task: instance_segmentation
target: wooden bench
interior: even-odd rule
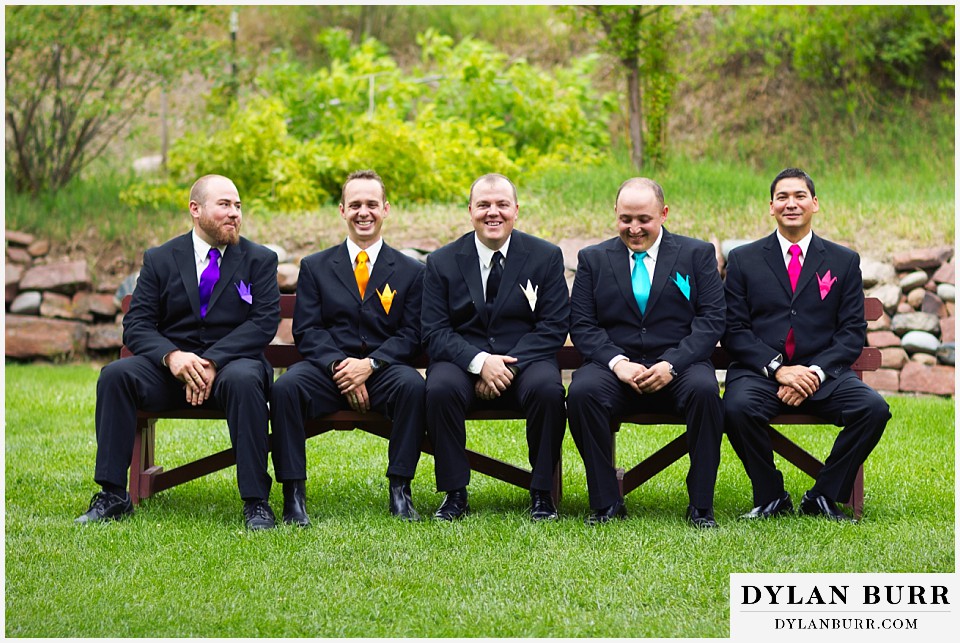
[[[204,409],[181,409],[162,412],[138,411],[135,441],[130,470],[130,494],[134,504],[156,493],[236,464],[235,457],[230,448],[166,471],[156,464],[156,421],[166,419],[226,419],[222,412]],[[360,430],[385,438],[390,437],[391,421],[376,412],[361,414],[348,409],[307,421],[305,429],[307,439],[332,430]],[[629,470],[617,469],[623,494],[628,493],[687,454],[685,433],[681,432],[676,438]],[[469,449],[467,453],[470,469],[528,490],[532,471]],[[798,446],[776,429],[771,430],[775,450],[810,476],[815,477],[822,466],[821,462]],[[293,344],[270,344],[263,354],[275,368],[286,368],[303,359]],[[678,416],[662,414],[634,414],[610,424],[615,437],[622,423],[645,424],[684,424]],[[560,369],[572,371],[581,365],[582,357],[573,346],[564,346],[557,354]],[[877,349],[865,348],[853,368],[859,373],[880,368],[880,355]],[[821,418],[801,414],[786,414],[774,418],[773,424],[822,424]],[[469,420],[523,419],[521,415],[506,411],[475,411],[468,415]],[[849,502],[859,517],[863,504],[863,470],[861,466],[855,489]],[[292,319],[296,295],[281,295],[281,318]],[[883,310],[878,299],[866,299],[868,320],[878,319]],[[555,471],[553,495],[558,503],[562,495],[561,462]],[[728,365],[729,359],[723,349],[718,346],[713,355],[714,364],[721,369]],[[423,452],[433,456],[432,444],[426,438],[421,447]],[[130,294],[122,302],[123,312],[128,311]],[[121,358],[132,355],[128,348],[122,347]],[[425,368],[427,362],[424,356],[415,366]]]

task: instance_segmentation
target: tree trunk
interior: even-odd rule
[[[641,88],[639,64],[637,60],[623,61],[628,73],[629,134],[631,149],[631,160],[639,172],[643,170],[643,146]]]

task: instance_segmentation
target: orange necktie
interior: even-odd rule
[[[365,251],[361,251],[357,256],[357,266],[355,270],[355,275],[358,286],[361,299],[364,297],[366,287],[369,280],[369,271],[367,266],[368,256]]]

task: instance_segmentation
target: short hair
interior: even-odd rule
[[[776,186],[781,180],[789,178],[799,178],[803,179],[810,193],[811,197],[815,197],[816,193],[814,183],[811,177],[803,170],[799,168],[791,167],[783,170],[777,175],[771,184],[770,189],[770,198],[773,199]]]
[[[373,180],[380,184],[381,190],[381,202],[386,203],[385,185],[381,177],[372,169],[356,170],[349,174],[342,186],[340,203],[343,204],[345,196],[345,188],[350,181],[357,180]]]
[[[207,186],[212,179],[220,178],[232,182],[228,177],[216,174],[208,174],[197,179],[191,188],[189,198],[189,202],[197,202],[199,205],[204,203],[208,193]]]
[[[619,196],[624,189],[629,186],[646,187],[652,190],[661,210],[662,210],[665,204],[665,200],[662,187],[655,181],[651,179],[643,177],[633,177],[623,182],[620,186],[617,193],[615,201],[615,209],[619,200]]]
[[[484,181],[488,182],[492,182],[499,179],[505,180],[511,187],[515,204],[518,203],[517,189],[513,182],[507,177],[501,174],[495,173],[488,173],[478,178],[471,184],[468,203],[472,204],[474,189],[479,183]]]

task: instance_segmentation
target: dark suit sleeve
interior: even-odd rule
[[[280,319],[280,293],[277,278],[278,257],[275,252],[260,246],[254,246],[247,253],[252,263],[250,276],[252,281],[251,292],[255,294],[250,311],[246,319],[235,328],[206,350],[200,357],[214,361],[219,369],[237,358],[259,358],[263,351],[276,335]]]
[[[747,290],[746,275],[740,261],[741,252],[733,249],[727,260],[727,277],[724,287],[727,304],[727,327],[723,337],[723,345],[730,353],[730,357],[759,372],[775,357],[781,353],[778,349],[763,343],[759,336],[753,331],[753,321],[750,316],[750,307]]]
[[[375,350],[371,352],[370,357],[384,361],[388,364],[409,363],[420,354],[422,349],[421,338],[421,314],[423,290],[424,270],[423,265],[415,265],[416,275],[412,281],[410,291],[405,300],[399,327],[395,335],[384,342]]]
[[[427,259],[423,285],[421,324],[424,342],[431,360],[452,362],[467,371],[470,361],[481,351],[466,340],[454,329],[448,308],[450,282],[438,269],[438,261],[431,254]]]
[[[517,359],[516,367],[521,371],[535,361],[554,358],[557,351],[564,345],[569,329],[570,304],[568,291],[564,274],[562,251],[558,248],[552,248],[545,273],[546,280],[537,295],[536,313],[537,319],[534,327],[520,338],[508,353]]]
[[[850,253],[850,260],[844,274],[843,288],[836,323],[836,329],[828,346],[811,358],[809,365],[818,365],[829,376],[837,377],[852,365],[860,355],[865,344],[866,323],[865,319],[862,274],[860,268],[860,257],[855,253]]]
[[[123,342],[134,354],[145,356],[158,365],[162,365],[162,358],[179,347],[158,330],[161,306],[162,279],[158,274],[156,263],[157,249],[149,249],[144,254],[144,261],[131,300],[129,309],[123,320]]]
[[[720,278],[714,248],[710,245],[697,247],[694,251],[694,261],[698,292],[696,307],[689,334],[681,340],[677,346],[664,352],[660,359],[670,363],[679,373],[694,363],[710,360],[717,343],[724,333],[726,308],[725,304],[723,284]]]
[[[302,264],[298,281],[297,292],[292,331],[298,350],[304,358],[323,371],[328,372],[333,362],[345,359],[347,355],[337,344],[324,324],[321,292],[314,271],[314,264],[305,260]],[[333,279],[327,279],[328,283],[332,283]]]
[[[597,302],[594,295],[600,271],[591,261],[592,256],[600,256],[597,252],[589,253],[582,249],[578,254],[578,266],[572,290],[571,303],[570,333],[573,344],[585,359],[594,361],[606,366],[613,357],[619,354],[626,355],[626,351],[613,341],[606,330],[600,325],[597,313]]]

